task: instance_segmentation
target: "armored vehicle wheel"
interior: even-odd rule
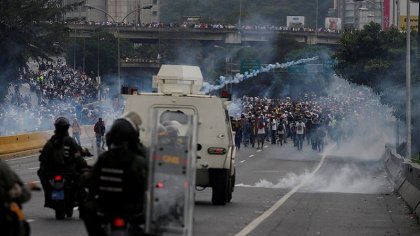
[[[228,170],[222,169],[218,170],[213,170],[212,173],[211,177],[212,181],[212,204],[215,205],[225,205],[228,201],[230,189],[229,186],[230,178],[228,172]]]
[[[58,220],[63,220],[65,217],[65,211],[61,209],[56,209],[55,212],[55,218]]]

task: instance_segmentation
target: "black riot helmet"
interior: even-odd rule
[[[58,133],[63,133],[67,132],[70,126],[69,120],[67,118],[63,117],[59,117],[55,120],[54,124],[55,128],[55,132]]]
[[[129,144],[134,144],[139,142],[139,125],[141,125],[142,121],[139,115],[133,112],[130,112],[115,120],[106,136],[106,140],[107,144],[110,148],[116,147],[120,147],[126,144],[131,145]]]

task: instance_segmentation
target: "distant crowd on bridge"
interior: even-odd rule
[[[143,28],[174,28],[193,29],[197,29],[226,30],[233,30],[237,29],[244,30],[250,30],[273,31],[291,31],[296,32],[300,31],[307,32],[315,32],[316,30],[312,28],[302,27],[297,27],[279,26],[263,24],[257,24],[253,25],[249,24],[240,25],[220,23],[191,23],[187,22],[183,23],[165,23],[161,22],[147,23],[123,22],[112,22],[108,21],[104,22],[84,21],[78,21],[74,22],[69,22],[69,24],[110,27],[114,27],[118,25],[120,27]],[[340,33],[340,31],[321,27],[316,31],[326,33]]]

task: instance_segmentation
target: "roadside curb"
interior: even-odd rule
[[[5,154],[0,155],[0,159],[3,160],[7,160],[22,157],[30,155],[40,154],[39,153],[41,149],[42,148],[37,148],[39,149],[28,150],[15,153]]]

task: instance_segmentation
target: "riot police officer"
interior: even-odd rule
[[[29,224],[25,220],[22,210],[22,204],[26,202],[30,199],[31,195],[28,189],[18,176],[4,161],[0,160],[0,221],[1,235],[10,236],[20,235],[24,236],[29,235]]]
[[[38,171],[38,175],[41,181],[45,196],[45,207],[49,207],[52,208],[51,199],[51,194],[52,190],[49,181],[52,176],[56,174],[65,174],[74,180],[76,184],[81,174],[88,169],[87,163],[82,156],[84,151],[76,142],[73,138],[69,136],[68,130],[70,126],[68,119],[64,117],[60,117],[56,119],[54,124],[55,128],[54,134],[44,146],[39,157],[40,167]]]
[[[104,221],[104,216],[113,214],[137,216],[138,221],[141,221],[144,214],[144,203],[147,180],[147,163],[145,159],[145,152],[140,143],[139,136],[139,127],[141,120],[137,113],[131,112],[116,120],[115,120],[110,130],[106,135],[106,139],[108,150],[101,154],[86,178],[85,183],[89,191],[88,199],[83,205],[81,211],[84,222],[89,235],[105,235],[104,229],[100,226]]]

